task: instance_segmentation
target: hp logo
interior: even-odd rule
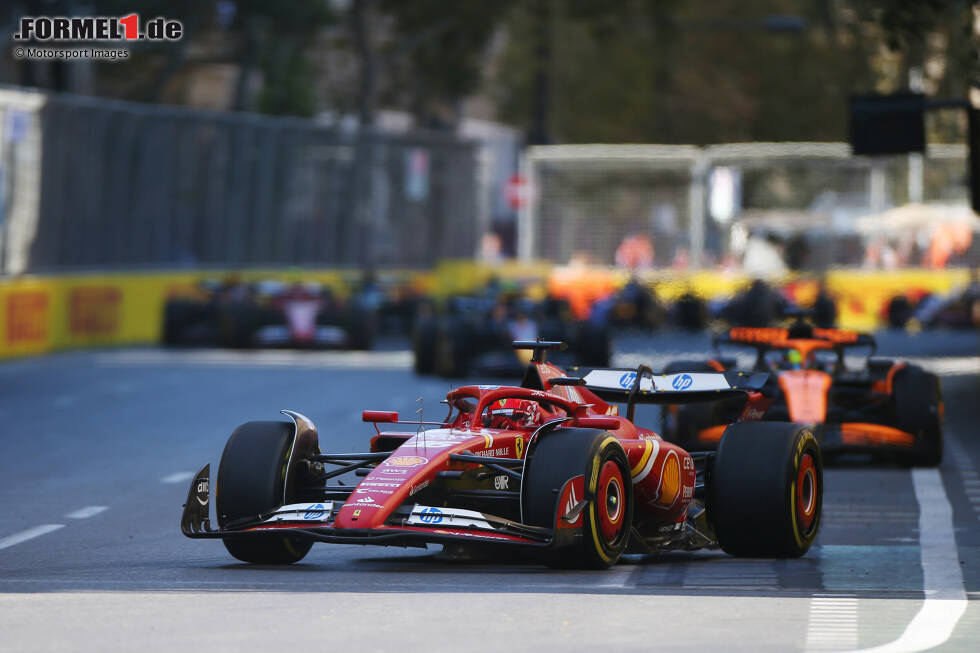
[[[324,505],[318,503],[308,507],[304,515],[304,520],[315,520],[319,519],[323,517],[325,513],[325,509]]]
[[[675,377],[671,384],[674,389],[680,391],[684,390],[690,387],[693,383],[693,378],[688,374],[683,374]]]
[[[427,507],[421,511],[420,516],[421,521],[428,524],[439,524],[443,519],[443,513],[438,508],[432,507]]]
[[[628,372],[623,374],[619,380],[620,387],[627,389],[631,388],[636,378],[636,372]]]

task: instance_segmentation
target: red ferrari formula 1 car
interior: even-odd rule
[[[870,335],[844,330],[815,328],[800,319],[787,328],[736,327],[714,338],[720,356],[704,361],[675,361],[666,370],[685,369],[719,371],[731,370],[735,365],[734,359],[723,359],[720,354],[732,347],[755,349],[754,371],[771,373],[768,382],[749,404],[727,399],[710,406],[674,406],[665,415],[664,437],[682,446],[704,450],[717,447],[728,422],[740,416],[768,421],[785,421],[810,425],[826,456],[851,453],[887,456],[906,464],[934,466],[941,462],[943,449],[942,424],[943,405],[939,377],[904,362],[873,358],[876,340]]]
[[[700,401],[758,390],[766,375],[749,373],[682,373],[655,377],[649,368],[593,370],[579,379],[544,361],[545,350],[558,348],[561,343],[529,342],[514,345],[534,352],[521,386],[463,386],[447,394],[448,416],[439,423],[401,422],[396,412],[364,411],[362,418],[377,430],[366,453],[321,453],[314,424],[299,413],[284,411],[291,421],[249,422],[233,431],[220,460],[214,499],[218,528],[213,530],[208,512],[211,502],[209,465],[202,469],[191,484],[182,518],[182,532],[190,538],[220,538],[232,556],[249,563],[284,564],[303,559],[314,542],[414,546],[436,543],[475,547],[506,546],[532,552],[531,558],[558,567],[609,567],[625,552],[648,553],[719,546],[733,555],[788,557],[806,553],[821,523],[822,463],[820,448],[809,428],[787,423],[740,422],[727,426],[717,452],[690,453],[631,421],[637,403]],[[353,473],[361,479],[350,486],[337,477]]]

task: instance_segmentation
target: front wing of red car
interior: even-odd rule
[[[209,515],[210,499],[210,464],[198,472],[190,487],[181,520],[181,528],[184,535],[191,538],[217,538],[257,536],[287,532],[291,535],[320,542],[344,544],[364,544],[388,546],[423,546],[427,544],[476,543],[507,545],[540,549],[555,545],[557,530],[526,525],[494,515],[466,509],[416,504],[404,505],[394,511],[384,524],[373,528],[339,528],[334,525],[335,518],[344,501],[330,501],[284,505],[268,513],[230,523],[219,529],[212,528]]]

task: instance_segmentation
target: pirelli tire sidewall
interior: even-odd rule
[[[273,510],[285,503],[296,501],[295,492],[287,492],[287,486],[295,488],[294,484],[288,483],[290,455],[295,443],[295,425],[288,422],[276,421],[272,422],[248,422],[236,428],[229,438],[220,460],[215,495],[215,503],[219,527],[226,529],[238,520],[257,517]],[[266,535],[245,534],[240,536],[225,536],[223,541],[228,552],[237,559],[254,564],[290,564],[303,558],[311,548],[312,541],[291,536],[274,534]]]
[[[619,441],[607,432],[593,429],[561,428],[536,437],[528,454],[522,489],[522,512],[524,520],[528,524],[553,528],[565,512],[560,503],[562,489],[569,480],[583,475],[585,498],[589,502],[582,513],[581,527],[577,529],[560,529],[546,562],[554,567],[591,568],[608,568],[616,563],[629,543],[633,518],[633,498],[630,471],[625,451]],[[613,520],[609,520],[610,512],[602,500],[606,497],[605,487],[601,487],[602,480],[618,489],[620,507]]]
[[[943,455],[942,413],[942,391],[939,377],[917,366],[908,365],[894,373],[892,403],[896,427],[915,436],[915,445],[914,450],[899,456],[902,461],[910,465],[936,466],[941,463]]]
[[[823,468],[820,448],[810,428],[796,424],[778,422],[734,423],[726,429],[713,464],[707,504],[708,513],[721,548],[732,555],[752,557],[799,557],[809,549],[818,533],[822,514]]]

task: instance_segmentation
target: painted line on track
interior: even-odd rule
[[[171,474],[162,478],[160,482],[165,483],[174,484],[189,480],[194,477],[194,472],[190,471],[183,471]]]
[[[108,506],[87,506],[66,515],[66,517],[73,519],[85,519],[91,517],[107,510]]]
[[[930,649],[940,645],[948,640],[967,607],[967,600],[953,526],[953,513],[938,469],[913,469],[912,476],[915,494],[919,507],[919,541],[925,598],[923,605],[898,639],[876,647],[861,649],[861,653],[913,653]]]
[[[837,651],[855,648],[858,643],[858,599],[852,595],[823,595],[817,594],[811,599],[805,647],[805,651]]]
[[[95,363],[101,366],[168,365],[306,368],[334,368],[379,370],[412,369],[412,352],[403,350],[339,351],[311,351],[260,349],[245,351],[216,349],[182,350],[152,349],[124,349],[95,355]]]
[[[591,587],[600,588],[624,589],[636,586],[636,579],[643,570],[642,565],[625,564],[621,561],[619,564],[598,574],[598,582]]]
[[[909,364],[916,364],[931,372],[940,375],[956,375],[975,374],[980,372],[980,358],[973,356],[934,356],[930,357],[912,357],[905,359]]]
[[[19,533],[0,539],[0,550],[10,547],[40,536],[54,531],[64,527],[64,524],[46,524],[28,529]]]

